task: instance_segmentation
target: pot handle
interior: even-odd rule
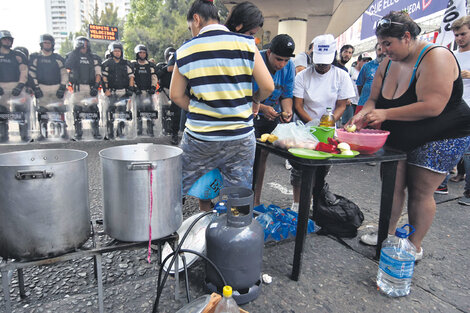
[[[128,168],[128,170],[142,170],[155,169],[156,167],[156,165],[150,162],[133,162],[127,166]]]
[[[52,172],[48,172],[45,170],[41,171],[17,171],[16,175],[15,173],[15,178],[18,180],[22,180],[41,179],[52,178],[54,174]]]

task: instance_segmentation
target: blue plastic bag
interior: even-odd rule
[[[263,227],[264,231],[264,238],[265,242],[274,240],[275,241],[279,241],[291,237],[295,237],[297,228],[298,214],[295,212],[288,209],[282,209],[278,206],[270,204],[267,208],[263,205],[256,206],[254,210],[262,214],[256,217],[256,219]],[[307,233],[311,233],[315,231],[315,225],[313,221],[309,219],[308,222]]]
[[[187,194],[198,198],[204,200],[214,199],[219,195],[219,191],[223,188],[223,179],[219,169],[217,168],[207,173],[197,180],[191,187]]]

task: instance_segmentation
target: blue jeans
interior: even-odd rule
[[[356,105],[354,104],[350,104],[352,105],[347,106],[341,118],[341,122],[344,126],[353,116],[356,108]]]

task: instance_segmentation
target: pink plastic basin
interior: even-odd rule
[[[352,150],[358,151],[362,154],[372,154],[376,152],[382,148],[385,143],[390,132],[388,131],[372,129],[363,129],[357,132],[348,132],[343,129],[337,129],[337,136],[340,142],[345,142],[349,144]]]

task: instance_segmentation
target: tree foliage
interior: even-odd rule
[[[125,50],[127,54],[135,56],[134,51],[134,47],[139,44],[144,44],[147,48],[149,52],[149,57],[155,58],[156,62],[160,62],[164,61],[163,53],[166,48],[170,46],[177,48],[186,40],[191,38],[191,34],[188,30],[186,15],[193,0],[133,0],[131,3],[131,9],[126,21],[124,33]],[[228,14],[227,10],[221,1],[217,0],[213,3],[218,7],[222,19],[225,20]]]
[[[89,21],[85,21],[80,31],[74,34],[70,33],[69,36],[61,46],[60,52],[63,56],[73,49],[73,39],[79,36],[87,36],[89,24],[116,26],[119,28],[119,38],[123,40],[125,56],[128,59],[135,59],[134,47],[139,44],[144,44],[147,48],[149,52],[149,58],[154,57],[158,63],[164,61],[163,53],[166,48],[170,46],[177,48],[186,40],[191,38],[191,34],[188,30],[186,15],[193,0],[132,0],[131,3],[130,13],[126,16],[126,21],[118,18],[117,11],[112,4],[106,6],[104,10],[100,12],[95,4],[95,9]],[[103,58],[109,44],[109,42],[93,40],[91,42],[92,51]],[[215,0],[214,3],[219,11],[221,22],[225,22],[228,12],[221,0]]]
[[[118,35],[118,39],[122,38],[124,27],[124,21],[118,17],[118,9],[114,8],[113,4],[108,4],[99,14],[97,5],[95,5],[95,9],[92,16],[90,17],[90,21],[86,20],[82,27],[80,31],[75,33],[70,33],[68,37],[64,43],[62,43],[60,50],[60,54],[65,55],[69,52],[73,50],[73,42],[75,37],[82,36],[88,37],[88,32],[89,24],[103,25],[108,26],[115,26],[119,28]],[[91,40],[91,50],[103,59],[106,51],[110,42],[108,41],[95,40]]]

